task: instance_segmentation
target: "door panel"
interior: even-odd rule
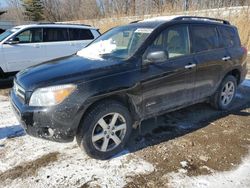
[[[68,29],[66,28],[47,27],[43,29],[43,38],[46,51],[45,50],[46,57],[46,61],[59,58],[64,57],[71,55],[75,53],[75,46],[72,42],[72,46],[69,40]]]
[[[3,71],[4,72],[8,72],[7,69],[5,57],[3,51],[3,46],[4,45],[0,44],[0,67]]]
[[[197,65],[196,77],[195,84],[195,91],[194,98],[198,100],[212,95],[216,90],[220,83],[219,81],[220,81],[223,71],[224,64],[229,62],[227,62],[223,61],[222,58],[227,56],[225,49],[218,49],[207,52],[199,53],[195,55],[195,61]]]
[[[220,46],[219,39],[219,35],[216,26],[210,25],[197,24],[193,24],[190,28],[191,33],[192,51],[195,55],[195,62],[197,65],[196,69],[196,73],[194,99],[199,100],[211,96],[216,90],[220,83],[220,79],[226,62],[222,58],[227,56],[227,52],[224,48]]]
[[[76,48],[75,45],[71,45],[69,40],[64,42],[50,42],[44,43],[45,49],[46,49],[45,54],[46,54],[45,61],[47,61],[55,59],[72,55],[76,52]]]
[[[41,44],[43,43],[39,44],[35,43],[37,44],[18,44],[12,45],[4,44],[3,47],[3,51],[7,65],[8,72],[13,72],[25,69],[26,68],[40,63],[44,61],[43,60],[45,55],[44,46]]]
[[[226,67],[225,67],[227,70],[231,68],[233,66],[241,64],[244,58],[244,52],[242,51],[241,44],[238,33],[237,29],[233,27],[229,27],[221,26],[219,27],[221,42],[223,45],[223,46],[227,51],[227,55],[226,57],[228,58],[227,62],[228,62]]]
[[[192,102],[193,90],[194,90],[195,70],[196,70],[193,55],[190,55],[189,34],[187,25],[180,25],[171,27],[163,31],[156,39],[153,43],[147,50],[144,55],[144,59],[147,59],[147,54],[150,54],[151,51],[163,51],[167,53],[168,58],[160,62],[155,61],[148,64],[143,65],[142,73],[143,77],[142,82],[144,113],[146,115],[157,113],[161,111],[173,108],[190,103]]]
[[[192,55],[185,57],[179,58],[175,60],[165,62],[161,64],[153,65],[149,65],[147,69],[143,74],[145,79],[142,81],[143,97],[144,104],[145,108],[145,114],[157,113],[157,112],[187,104],[191,102],[193,96],[194,82],[195,68],[191,69],[186,69],[185,66],[189,64],[192,64],[193,60],[193,56]]]
[[[25,69],[26,68],[40,63],[43,62],[45,54],[45,50],[44,46],[42,42],[42,29],[28,29],[15,36],[14,38],[20,42],[17,44],[3,44],[3,52],[7,66],[8,72],[13,72]]]

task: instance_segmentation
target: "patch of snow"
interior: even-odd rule
[[[138,174],[151,173],[154,169],[153,165],[134,155],[125,150],[109,160],[103,161],[90,158],[79,148],[75,142],[69,143],[57,143],[31,137],[27,135],[10,139],[6,138],[10,135],[16,136],[20,126],[16,126],[18,123],[10,107],[10,103],[7,97],[0,96],[0,135],[3,137],[0,141],[0,174],[5,174],[8,170],[12,170],[21,165],[25,171],[25,165],[30,164],[43,157],[54,152],[59,152],[57,160],[51,162],[37,169],[35,174],[27,176],[11,179],[11,177],[0,183],[0,187],[12,188],[21,187],[35,187],[39,188],[46,187],[80,187],[86,184],[91,186],[112,187],[121,187],[127,184],[128,176],[134,176]],[[36,168],[36,163],[31,168]],[[3,128],[7,131],[2,132]]]
[[[209,159],[209,157],[201,155],[200,157],[199,155],[199,159],[202,161],[207,162]]]
[[[12,138],[24,135],[25,134],[23,128],[19,125],[16,125],[12,126],[0,127],[0,140],[6,138]]]
[[[240,14],[242,14],[242,12],[247,12],[249,11],[249,7],[247,6],[238,6],[234,7],[229,7],[221,8],[207,9],[191,11],[186,11],[176,12],[175,15],[163,16],[159,16],[159,14],[152,15],[144,15],[144,18],[147,18],[143,20],[140,22],[151,21],[170,21],[175,18],[181,16],[192,16],[215,17],[215,18],[219,16],[219,17],[223,17],[226,18],[229,16],[236,16]],[[133,20],[137,20],[141,18],[138,17],[126,17],[129,19],[133,18]]]
[[[24,136],[14,140],[10,143],[6,140],[4,148],[1,150],[5,152],[5,157],[0,160],[0,172],[4,172],[12,168],[25,162],[33,161],[47,154],[54,152],[59,152],[60,154],[58,160],[50,164],[39,169],[37,175],[23,178],[21,177],[11,181],[7,185],[8,188],[13,187],[31,187],[32,185],[36,187],[57,187],[61,185],[66,185],[70,187],[79,187],[87,182],[93,182],[94,185],[98,185],[102,187],[121,187],[126,185],[126,176],[134,176],[137,174],[151,173],[154,169],[153,165],[131,154],[127,154],[105,161],[96,160],[89,157],[83,152],[80,149],[75,143],[65,144],[55,143],[34,138],[28,136]],[[34,182],[34,179],[39,180],[38,182]]]
[[[217,17],[219,15],[221,17],[227,17],[231,15],[237,16],[238,15],[242,13],[242,11],[247,11],[249,10],[248,6],[236,6],[234,7],[217,8],[211,9],[207,9],[191,11],[180,12],[180,14],[182,13],[190,15],[195,15],[207,17]]]
[[[189,170],[185,169],[181,168],[183,169],[178,169],[178,172],[184,174],[188,172],[188,171]]]
[[[180,173],[172,173],[168,174],[169,180],[169,186],[171,187],[200,188],[212,188],[217,187],[222,188],[233,187],[237,187],[246,188],[250,187],[250,153],[243,161],[241,165],[238,168],[231,171],[223,172],[216,172],[210,175],[205,175],[193,177],[189,177],[184,173],[178,172]]]
[[[19,124],[14,114],[10,112],[12,112],[12,111],[8,97],[0,95],[0,121],[0,128],[5,127],[6,127]],[[3,126],[1,126],[1,125],[5,125]]]
[[[195,125],[191,123],[186,123],[180,122],[182,123],[178,125],[178,128],[184,130],[190,130],[194,128],[195,128],[196,125]]]
[[[205,165],[203,166],[201,166],[200,169],[206,169],[207,171],[214,172],[214,170]]]
[[[13,113],[9,113],[12,111],[8,98],[8,97],[0,95],[0,133],[0,141],[3,139],[8,138],[12,138],[17,136],[21,136],[25,133],[24,132],[21,126],[20,126]]]
[[[101,56],[105,54],[109,54],[110,53],[117,48],[117,45],[114,43],[113,42],[112,38],[110,39],[101,41],[94,43],[87,47],[77,52],[77,55],[86,58],[96,60],[103,60]]]
[[[250,87],[250,79],[247,79],[243,81],[241,85],[248,87]]]
[[[181,161],[180,163],[182,167],[183,168],[187,168],[188,166],[188,162],[186,161]]]
[[[98,185],[102,187],[121,187],[125,185],[127,176],[133,176],[137,174],[146,173],[152,172],[154,168],[152,165],[138,158],[128,159],[128,155],[123,156],[118,158],[114,158],[110,160],[106,161],[101,161],[95,160],[90,158],[85,154],[77,147],[70,143],[67,147],[57,146],[51,145],[55,150],[60,151],[60,155],[58,161],[52,163],[47,166],[40,169],[35,177],[19,178],[12,180],[8,187],[16,187],[16,185],[23,187],[29,187],[32,185],[36,187],[57,187],[61,185],[66,185],[70,187],[79,187],[87,182],[92,182],[91,185]],[[36,150],[29,148],[29,149],[32,154]],[[38,182],[34,182],[34,178],[38,180]],[[49,146],[47,143],[46,145],[48,148]],[[26,140],[30,140],[27,137]],[[59,149],[55,149],[59,147]]]
[[[241,93],[237,92],[239,93],[236,93],[236,97],[240,99],[243,99],[244,97]]]

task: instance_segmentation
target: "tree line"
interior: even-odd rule
[[[53,22],[58,21],[68,21],[75,20],[101,18],[119,16],[124,16],[141,15],[171,11],[196,10],[212,8],[218,8],[232,6],[242,6],[250,4],[250,0],[8,0],[9,8],[8,13],[3,17],[20,22],[24,20],[29,21],[49,21]]]

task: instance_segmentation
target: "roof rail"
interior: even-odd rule
[[[52,24],[56,24],[53,22],[40,22],[35,24],[39,25],[46,24],[46,25],[49,24],[47,25]]]
[[[131,22],[130,23],[130,24],[137,23],[143,20],[136,20]]]
[[[91,25],[86,24],[82,24],[70,23],[56,22],[42,22],[40,23],[36,23],[39,25],[50,25],[51,23],[51,25],[55,24],[68,25],[75,25],[80,26],[78,25],[82,26],[86,26],[91,27]]]
[[[222,22],[223,24],[230,25],[230,22],[225,20],[221,19],[206,17],[192,16],[180,16],[173,19],[174,20],[184,20],[189,19],[200,20],[198,19],[202,20],[206,20],[207,22],[207,20],[211,21]]]

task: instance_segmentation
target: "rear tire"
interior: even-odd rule
[[[100,103],[95,106],[85,115],[83,120],[77,133],[76,138],[78,145],[92,158],[104,160],[109,158],[121,151],[124,147],[129,138],[130,134],[132,130],[132,122],[130,114],[127,108],[122,104],[118,102],[111,100],[107,100]]]
[[[218,110],[229,110],[231,107],[235,98],[235,97],[237,90],[237,81],[235,77],[231,75],[227,75],[223,80],[216,92],[213,96],[211,100],[211,105]]]

